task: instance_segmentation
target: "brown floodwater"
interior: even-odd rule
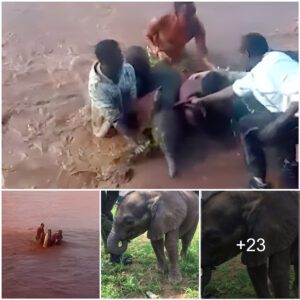
[[[38,191],[34,192],[25,191],[15,192],[10,191],[2,193],[2,221],[2,297],[7,298],[99,298],[99,193],[91,191],[75,192],[68,191],[42,192]],[[45,229],[52,229],[52,232],[59,229],[63,229],[63,240],[61,245],[44,248],[34,243],[33,239],[37,228],[42,221],[45,225]]]
[[[100,39],[111,38],[118,40],[123,48],[133,44],[145,45],[144,30],[152,17],[161,15],[171,10],[171,3],[110,3],[106,2],[82,3],[24,3],[2,3],[3,20],[2,60],[3,88],[3,187],[8,188],[79,188],[114,187],[118,186],[136,188],[237,188],[246,187],[248,179],[239,147],[227,149],[220,141],[212,141],[200,134],[194,141],[187,141],[183,146],[185,151],[181,151],[179,176],[172,180],[168,178],[165,162],[161,154],[148,157],[128,163],[123,139],[119,137],[98,141],[91,136],[87,91],[88,72],[93,61],[93,47]],[[207,42],[211,59],[216,65],[237,67],[239,63],[237,52],[240,36],[251,31],[258,31],[265,35],[273,48],[296,50],[298,46],[298,33],[297,28],[298,6],[297,2],[209,3],[197,3],[198,15],[204,23],[207,31]],[[192,42],[188,47],[193,51],[194,47]]]

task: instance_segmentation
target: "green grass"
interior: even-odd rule
[[[209,285],[205,287],[203,295],[206,296],[209,294],[217,298],[256,298],[255,292],[253,288],[245,266],[241,262],[240,256],[238,256],[233,259],[221,265],[214,271],[213,270],[212,278]],[[294,273],[291,267],[290,286],[291,286],[294,279]],[[292,291],[290,297],[294,296]]]
[[[119,265],[111,265],[109,262],[109,255],[105,254],[103,244],[101,248],[101,257],[102,261],[101,272],[101,298],[146,298],[146,292],[149,291],[159,296],[159,298],[198,298],[199,274],[199,254],[198,241],[199,231],[197,229],[188,253],[186,260],[180,260],[180,264],[183,278],[181,284],[173,285],[168,282],[167,275],[158,273],[156,269],[156,258],[151,245],[145,234],[133,240],[128,246],[126,255],[131,255],[134,261],[132,265],[127,266]]]

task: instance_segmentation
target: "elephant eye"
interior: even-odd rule
[[[130,216],[125,216],[123,220],[126,225],[133,225],[134,223],[134,219]]]

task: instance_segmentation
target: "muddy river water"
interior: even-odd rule
[[[171,10],[171,3],[69,3],[3,3],[3,39],[2,43],[3,81],[3,168],[4,188],[79,188],[114,187],[118,186],[141,188],[233,188],[244,187],[247,183],[247,176],[239,146],[227,149],[220,142],[209,140],[203,136],[197,137],[195,141],[187,141],[180,159],[180,173],[176,179],[169,179],[163,157],[159,154],[139,160],[129,166],[122,160],[124,141],[119,137],[103,141],[98,141],[92,137],[90,129],[87,90],[88,73],[93,61],[93,47],[100,39],[111,38],[118,40],[123,48],[133,44],[145,45],[144,30],[152,17],[161,15]],[[298,7],[296,3],[208,3],[197,3],[198,14],[204,23],[207,31],[207,42],[212,61],[221,66],[236,66],[240,63],[237,51],[240,35],[252,31],[258,31],[267,36],[272,48],[297,49],[298,42],[296,24]]]
[[[97,298],[99,294],[99,197],[98,192],[38,192],[3,192],[3,225],[2,248],[3,258],[2,262],[3,270],[3,281],[2,290],[4,298]],[[64,237],[61,245],[45,248],[34,243],[32,239],[35,235],[35,231],[42,221],[45,225],[45,229],[52,229],[52,233],[62,228]]]

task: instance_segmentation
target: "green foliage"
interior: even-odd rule
[[[240,256],[239,256],[221,265],[213,272],[211,281],[209,285],[205,289],[203,295],[205,297],[209,295],[215,298],[251,298],[256,298],[255,292],[253,288],[245,266],[241,262]],[[294,273],[291,267],[291,271],[290,286],[291,286],[294,279]],[[293,294],[291,291],[291,297]]]
[[[101,298],[146,298],[146,292],[149,291],[159,296],[159,298],[198,298],[199,277],[199,231],[197,230],[194,237],[185,260],[180,259],[180,264],[183,277],[183,281],[177,285],[170,284],[168,280],[168,274],[161,274],[156,271],[156,258],[151,245],[145,234],[133,240],[129,245],[125,255],[130,255],[133,259],[133,264],[125,267],[121,264],[115,264],[113,265],[109,263],[109,255],[105,254],[102,244],[101,258],[102,262],[101,271]]]

